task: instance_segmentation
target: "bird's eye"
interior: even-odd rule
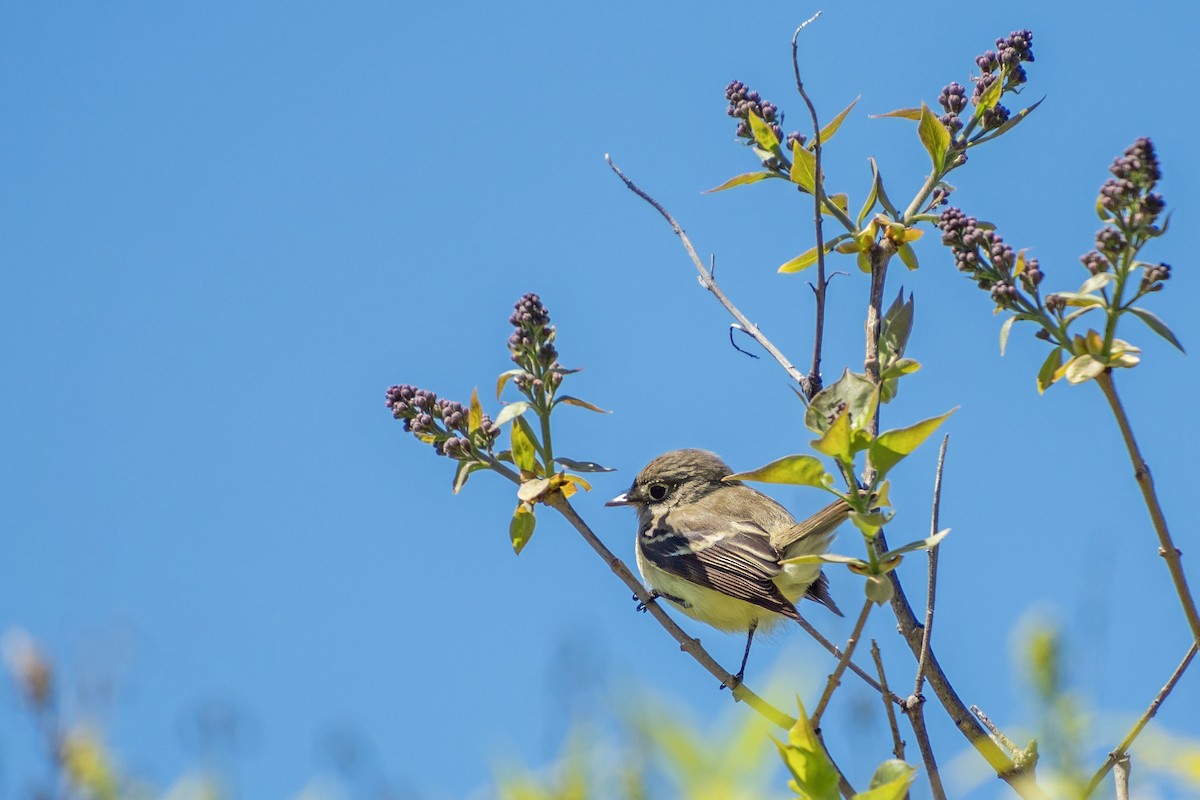
[[[664,484],[657,483],[655,484],[651,484],[648,488],[648,493],[653,500],[660,501],[665,498],[668,492],[668,487]]]

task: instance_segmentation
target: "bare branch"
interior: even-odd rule
[[[885,700],[884,706],[893,740],[893,754],[897,759],[904,760],[905,756],[905,744],[900,735],[893,705]],[[889,692],[880,650],[876,640],[872,638],[871,645],[871,652],[876,668],[880,683],[885,692]]]
[[[1125,757],[1134,741],[1156,713],[1197,654],[1198,647],[1194,642],[1187,653],[1168,680],[1135,724],[1109,756],[1090,781],[1083,795],[1087,797],[1097,788],[1107,773]]]
[[[743,701],[768,720],[784,729],[789,729],[796,723],[795,719],[776,708],[738,681],[717,662],[701,645],[699,640],[691,637],[670,618],[645,589],[641,582],[624,563],[607,548],[565,498],[556,493],[547,503],[561,514],[582,536],[587,543],[645,606],[647,610],[679,644],[681,649],[688,654],[724,685],[732,687],[732,694],[735,700]]]
[[[816,295],[815,328],[812,360],[808,377],[809,383],[805,391],[809,399],[821,388],[821,366],[827,283],[825,269],[825,249],[824,245],[822,207],[824,200],[821,129],[815,107],[804,88],[798,63],[798,38],[801,31],[820,16],[819,12],[798,26],[792,37],[792,61],[797,90],[809,110],[814,133],[814,148],[815,175],[813,196],[814,202],[814,227],[816,243],[818,278],[814,290]]]
[[[946,793],[940,777],[940,773],[925,722],[923,711],[925,700],[922,695],[914,695],[909,697],[903,707],[904,712],[913,730],[926,770],[932,796],[936,800],[946,800]]]
[[[1166,520],[1156,494],[1149,467],[1141,454],[1127,415],[1117,393],[1110,368],[1106,369],[1095,380],[1108,401],[1119,427],[1134,469],[1135,479],[1141,491],[1160,544],[1159,552],[1165,560],[1195,642],[1200,644],[1200,614],[1189,588],[1183,570],[1180,551],[1175,545],[1168,530]]]
[[[840,680],[848,665],[874,603],[871,599],[867,599],[864,603],[863,607],[848,640],[845,648],[834,670],[829,676],[825,688],[811,717],[813,728],[819,728],[820,719],[826,709],[835,689],[840,685]]]
[[[932,632],[936,594],[938,556],[940,544],[928,549],[927,606],[920,653],[918,659],[918,667],[913,694],[919,697],[922,693],[926,662],[928,657],[929,647]],[[931,537],[941,529],[939,523],[941,486],[949,434],[944,436],[940,449],[935,476],[934,495],[931,517]]]
[[[807,397],[812,395],[809,379],[800,372],[783,354],[729,299],[720,288],[713,276],[713,271],[702,262],[685,232],[674,218],[661,204],[631,181],[613,162],[607,154],[605,158],[610,167],[628,188],[651,205],[665,218],[681,241],[698,271],[701,284],[710,291],[743,328],[745,332],[757,341],[801,387]]]

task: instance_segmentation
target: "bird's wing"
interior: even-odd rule
[[[710,514],[700,515],[695,519],[677,509],[663,519],[649,526],[638,535],[642,556],[656,567],[686,580],[794,619],[799,618],[795,608],[782,594],[772,579],[780,572],[779,555],[770,542],[767,532],[753,523],[716,518]]]

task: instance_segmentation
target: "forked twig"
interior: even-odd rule
[[[605,159],[613,171],[629,189],[648,203],[664,217],[681,241],[698,272],[702,286],[710,291],[749,335],[771,355],[808,396],[811,386],[808,378],[801,373],[771,341],[738,309],[721,289],[713,276],[713,271],[705,266],[685,232],[672,215],[656,200],[635,184],[615,165],[610,156],[606,154]]]

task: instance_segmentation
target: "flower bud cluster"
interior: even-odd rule
[[[782,116],[776,105],[764,100],[757,91],[750,90],[743,82],[734,80],[727,85],[725,95],[729,103],[727,110],[728,116],[740,119],[735,133],[739,137],[753,142],[754,138],[749,121],[751,111],[769,125],[778,140],[783,142],[785,138],[781,128]],[[797,136],[803,143],[803,137],[793,134],[788,137]]]
[[[511,358],[514,362],[527,368],[535,364],[540,366],[544,371],[556,363],[558,353],[553,343],[555,336],[555,328],[550,323],[550,317],[539,296],[534,293],[526,293],[515,305],[515,309],[509,320],[515,329],[508,341],[508,347],[512,354]]]
[[[980,288],[989,292],[993,300],[999,307],[1015,310],[1029,302],[1023,300],[1022,291],[1036,296],[1044,276],[1037,259],[1026,259],[1020,273],[1016,275],[1017,256],[1010,245],[1004,242],[1000,234],[979,225],[978,219],[966,215],[959,208],[949,207],[939,217],[938,226],[942,232],[942,243],[951,248],[955,257],[956,267],[975,281]]]
[[[392,386],[387,389],[385,403],[395,418],[403,421],[405,430],[432,445],[437,453],[459,460],[471,458],[474,449],[491,450],[500,430],[485,413],[478,429],[472,435],[469,429],[469,410],[461,403],[436,396],[433,392],[406,384]]]
[[[1154,291],[1160,291],[1163,287],[1163,282],[1169,279],[1171,270],[1170,265],[1163,263],[1155,265],[1147,265],[1144,269],[1142,278],[1139,289],[1140,293],[1144,293]]]
[[[1137,139],[1109,168],[1113,176],[1100,189],[1099,205],[1112,217],[1116,217],[1119,225],[1127,230],[1151,228],[1165,207],[1165,202],[1161,195],[1152,191],[1161,176],[1159,164],[1152,141],[1145,137]]]
[[[996,40],[996,50],[988,50],[976,57],[975,63],[980,71],[980,77],[973,79],[974,86],[970,102],[978,106],[986,93],[998,81],[1002,81],[1001,92],[1008,92],[1025,83],[1028,78],[1021,62],[1033,62],[1032,42],[1033,34],[1028,30],[1019,30]],[[966,89],[955,81],[944,87],[937,100],[945,113],[939,118],[953,136],[958,134],[963,127],[961,116],[967,107]],[[1005,106],[997,103],[981,112],[979,121],[983,130],[994,130],[1001,127],[1010,119],[1011,113]]]

